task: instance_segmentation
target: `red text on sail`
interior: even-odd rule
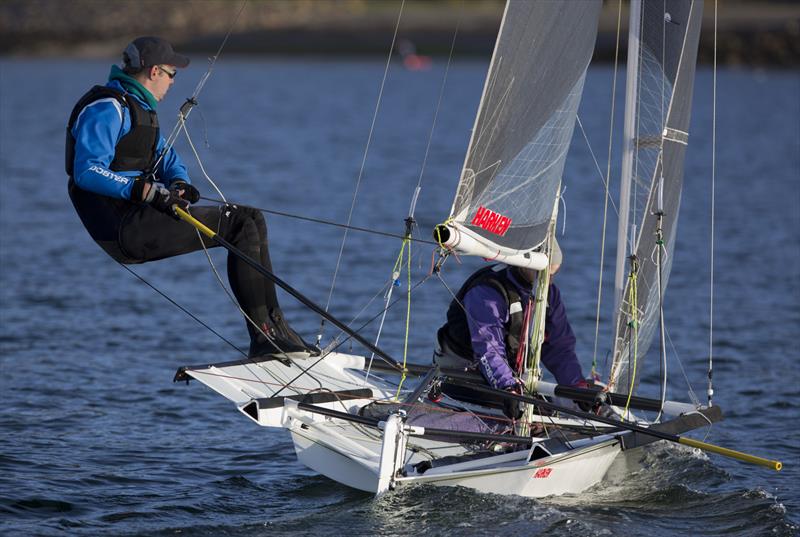
[[[502,236],[504,236],[513,221],[509,218],[484,207],[480,206],[470,224],[477,226],[490,232]]]

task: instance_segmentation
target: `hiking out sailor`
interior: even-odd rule
[[[138,37],[124,49],[122,66],[112,65],[107,84],[94,86],[75,105],[67,126],[66,149],[66,168],[70,198],[85,228],[102,249],[115,260],[124,264],[142,263],[171,257],[216,246],[211,239],[199,237],[193,226],[179,220],[172,209],[174,204],[186,209],[201,198],[176,150],[168,146],[160,130],[156,108],[174,82],[178,69],[189,66],[190,58],[176,53],[167,41],[158,37]],[[250,356],[302,351],[313,352],[288,325],[281,312],[273,283],[265,279],[240,259],[229,253],[227,264],[230,286],[246,316],[250,342]],[[192,215],[267,269],[271,270],[266,223],[260,212],[249,207],[226,206],[191,206]]]
[[[493,388],[521,393],[521,382],[519,376],[525,358],[519,355],[525,310],[534,288],[535,270],[497,264],[479,269],[467,279],[449,305],[446,322],[437,333],[438,344],[434,354],[434,361],[442,368],[476,368]],[[545,322],[545,334],[540,356],[541,362],[554,376],[558,384],[579,387],[588,386],[574,349],[576,340],[568,319],[559,288],[550,281]],[[478,403],[487,402],[487,396],[445,383],[444,392],[457,399]],[[507,417],[518,419],[521,415],[520,405],[509,399],[499,400]],[[561,251],[557,244],[551,258],[550,271],[553,275],[561,265]]]

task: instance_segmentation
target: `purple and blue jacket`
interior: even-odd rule
[[[515,356],[506,356],[506,326],[509,320],[509,306],[504,296],[490,284],[478,283],[466,291],[463,300],[474,359],[483,375],[492,386],[501,389],[512,387],[516,383],[510,362],[516,360]],[[559,384],[573,386],[585,380],[575,350],[576,340],[568,319],[559,288],[552,282],[549,287],[545,324],[545,337],[541,353],[541,362],[552,373]],[[514,286],[524,306],[531,295],[530,285],[521,283],[512,269],[509,267],[497,274]]]

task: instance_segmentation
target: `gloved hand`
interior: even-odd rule
[[[596,413],[603,403],[598,397],[593,401],[581,401],[575,400],[573,401],[582,412],[591,412]],[[595,389],[593,382],[583,379],[573,386],[577,388],[588,389]]]
[[[182,180],[174,180],[168,189],[177,196],[187,201],[191,204],[197,203],[200,199],[200,194],[197,188],[190,184]]]
[[[149,203],[153,208],[174,218],[180,220],[172,208],[175,204],[184,210],[188,208],[189,202],[181,198],[174,192],[154,183],[150,185],[153,196]]]
[[[519,420],[523,415],[523,408],[524,403],[516,399],[504,398],[503,401],[503,412],[506,417],[513,420]],[[517,386],[511,386],[504,390],[511,393],[520,394],[521,389]]]

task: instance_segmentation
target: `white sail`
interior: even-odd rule
[[[635,391],[642,373],[644,360],[658,325],[660,304],[659,277],[664,289],[670,272],[682,188],[684,155],[687,144],[696,58],[702,15],[702,0],[649,0],[641,5],[639,25],[640,30],[638,55],[631,59],[637,62],[638,83],[628,87],[636,87],[635,110],[626,111],[634,114],[632,139],[626,141],[632,149],[631,168],[630,208],[627,219],[635,233],[623,229],[621,237],[633,236],[633,251],[635,270],[632,275],[630,262],[625,268],[626,282],[617,307],[614,360],[610,382],[621,391]],[[658,248],[662,248],[660,271],[658,265]],[[661,228],[662,244],[657,243]]]
[[[575,123],[575,119],[584,84],[585,73],[593,51],[601,5],[600,1],[578,2],[510,0],[507,5],[482,97],[461,177],[448,224],[456,233],[482,245],[481,251],[461,250],[483,256],[487,249],[503,259],[530,252],[545,240]],[[520,264],[540,268],[539,263],[517,258]]]

